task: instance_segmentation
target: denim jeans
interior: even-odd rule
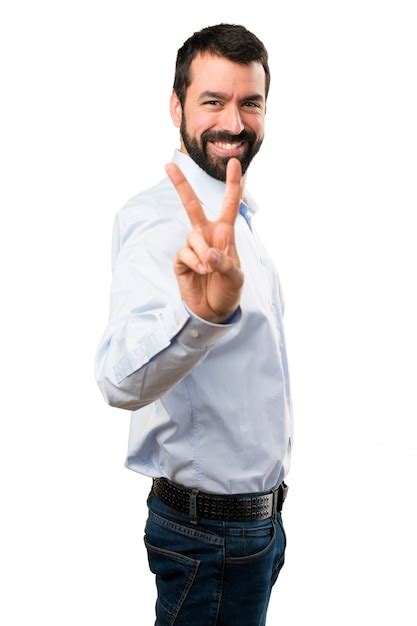
[[[147,499],[148,510],[144,538],[150,570],[156,577],[157,598],[155,607],[156,619],[154,626],[247,626],[265,626],[267,610],[272,588],[284,563],[286,539],[281,512],[267,519],[250,521],[225,521],[199,518],[197,525],[190,522],[188,514],[179,512],[163,503],[151,489]]]

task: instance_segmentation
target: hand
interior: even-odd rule
[[[235,244],[234,226],[239,209],[241,198],[241,164],[237,158],[230,158],[227,164],[225,194],[221,214],[216,221],[208,220],[195,193],[178,166],[172,162],[165,166],[166,172],[177,191],[186,210],[193,228],[187,239],[186,245],[178,251],[173,265],[182,298],[189,308],[200,317],[210,322],[221,323],[233,313],[239,305],[244,279],[244,275],[240,268],[240,263]],[[218,261],[212,260],[211,252],[217,252],[220,256]]]

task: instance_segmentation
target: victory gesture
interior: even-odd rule
[[[208,220],[196,195],[178,166],[173,163],[166,164],[165,170],[177,191],[187,212],[193,228],[187,238],[186,245],[178,251],[173,265],[182,298],[189,308],[200,317],[210,322],[221,323],[231,315],[239,305],[244,278],[235,244],[234,227],[241,200],[241,164],[237,158],[230,158],[227,164],[225,194],[221,214],[216,221]]]

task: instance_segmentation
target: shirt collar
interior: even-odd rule
[[[189,155],[182,152],[176,148],[173,155],[172,161],[178,165],[199,199],[206,213],[213,219],[217,219],[221,212],[225,190],[225,183],[212,177],[196,164],[194,160]],[[241,212],[247,210],[250,218],[260,209],[249,192],[245,190],[241,203]]]

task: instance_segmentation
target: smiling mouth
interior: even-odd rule
[[[236,142],[232,142],[214,141],[216,142],[210,141],[207,143],[211,146],[211,151],[218,155],[223,156],[238,156],[244,153],[246,149],[247,141]]]

